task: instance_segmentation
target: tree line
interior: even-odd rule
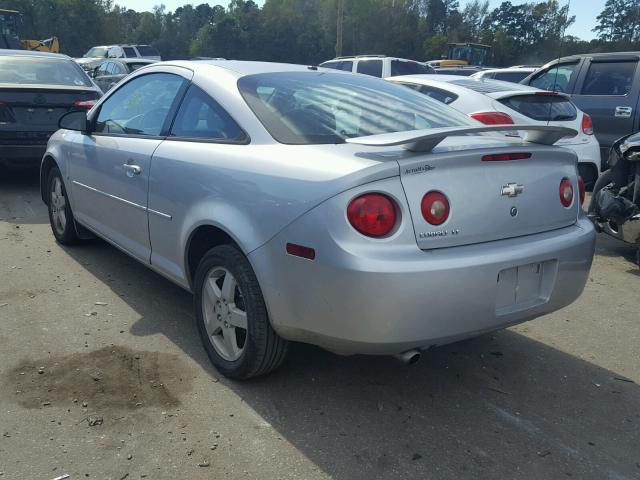
[[[441,58],[448,42],[475,42],[493,46],[492,65],[540,64],[560,55],[605,51],[640,50],[640,0],[608,0],[594,29],[595,38],[589,41],[565,35],[566,28],[574,23],[575,17],[569,15],[567,4],[554,0],[514,5],[507,0],[491,10],[487,0],[474,0],[461,6],[459,0],[266,0],[261,8],[253,0],[232,0],[227,7],[187,4],[172,11],[159,4],[150,12],[138,12],[108,0],[4,0],[1,7],[19,10],[22,14],[21,37],[39,39],[58,36],[62,51],[72,56],[80,56],[94,45],[129,43],[153,44],[165,59],[181,59],[199,56],[315,64],[334,57],[336,53],[336,35],[340,25],[342,31],[341,54],[384,54],[426,61]]]

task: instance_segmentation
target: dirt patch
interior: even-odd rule
[[[179,356],[156,352],[142,351],[138,352],[123,347],[113,346],[86,353],[77,353],[72,355],[25,361],[8,372],[5,384],[12,385],[12,389],[3,389],[24,408],[40,408],[44,406],[68,405],[72,403],[78,403],[86,407],[130,410],[148,406],[175,407],[181,404],[176,393],[190,391],[192,375],[184,375],[187,368]]]

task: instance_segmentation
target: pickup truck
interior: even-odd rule
[[[596,136],[600,144],[602,164],[602,169],[606,170],[609,151],[615,140],[640,129],[640,117],[638,113],[640,92],[640,70],[638,66],[640,52],[616,52],[573,55],[553,60],[521,81],[520,83],[547,90],[567,93],[578,108],[591,116]]]

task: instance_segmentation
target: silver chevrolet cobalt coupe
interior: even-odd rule
[[[393,355],[408,362],[417,360],[421,350],[512,325],[556,310],[573,302],[583,291],[594,253],[595,230],[581,209],[582,189],[573,152],[551,145],[575,130],[544,126],[485,126],[412,90],[375,78],[303,66],[252,62],[165,62],[141,68],[103,97],[91,111],[66,114],[48,145],[41,169],[42,198],[48,206],[53,233],[60,244],[71,244],[95,234],[194,294],[196,319],[207,353],[220,372],[232,378],[247,378],[271,372],[283,362],[289,341],[307,342],[341,354]],[[494,133],[517,129],[523,136],[516,140]]]

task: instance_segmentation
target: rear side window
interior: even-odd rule
[[[170,136],[175,137],[212,140],[223,142],[243,142],[247,137],[244,132],[223,108],[203,91],[195,86],[191,86],[179,110],[173,125]]]
[[[522,72],[497,72],[492,76],[496,80],[500,80],[509,82],[518,83],[525,78],[531,73],[524,71]]]
[[[335,61],[333,62],[326,62],[320,65],[321,67],[328,68],[345,71],[352,71],[353,65],[353,61]]]
[[[325,68],[338,69],[340,62],[326,62],[324,63],[323,63],[319,66]]]
[[[628,61],[626,62],[591,62],[590,66],[583,84],[581,94],[586,95],[616,95],[620,96],[627,95],[631,89],[632,84],[637,64],[638,62]]]
[[[541,121],[572,121],[576,119],[577,111],[575,107],[571,101],[563,96],[550,94],[540,95],[519,95],[499,100],[504,105],[534,120]]]
[[[456,94],[437,88],[429,86],[409,83],[402,83],[402,84],[419,92],[433,99],[445,104],[449,104],[455,101],[458,97]]]
[[[411,75],[418,74],[431,74],[435,73],[433,69],[426,65],[416,62],[411,61],[391,60],[391,76]]]
[[[133,58],[137,57],[135,50],[133,47],[123,47],[124,52],[126,57],[129,58]]]
[[[159,52],[153,47],[152,46],[144,45],[138,45],[136,47],[141,56],[146,57],[156,56],[160,56]]]
[[[382,60],[359,60],[357,67],[357,72],[360,73],[376,77],[382,77]]]
[[[572,63],[570,64],[565,64],[557,65],[535,76],[529,83],[529,85],[543,90],[556,91],[566,93],[568,92],[569,85],[577,69],[578,63]]]

